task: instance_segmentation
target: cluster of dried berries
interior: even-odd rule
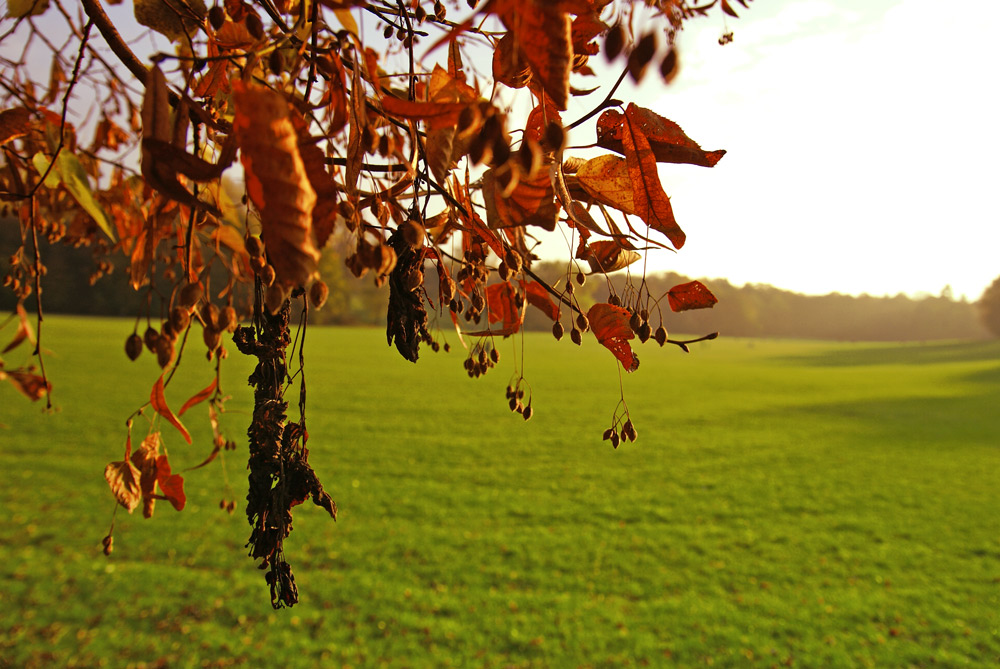
[[[523,385],[525,385],[523,378],[519,378],[516,382],[507,386],[505,392],[509,407],[512,412],[520,414],[526,422],[533,416],[533,410],[529,394],[527,402],[523,402],[526,395]]]
[[[482,341],[471,349],[469,355],[464,362],[464,366],[470,378],[477,378],[485,374],[498,363],[500,359],[500,355],[498,350]]]
[[[649,32],[642,36],[634,46],[628,50],[627,61],[627,69],[634,81],[639,82],[644,77],[649,65],[655,57],[658,49],[656,32]],[[620,23],[612,27],[607,34],[605,44],[605,56],[609,62],[615,60],[626,48],[626,34],[625,27]],[[660,63],[659,70],[661,76],[667,84],[676,76],[678,61],[675,49],[671,46]]]
[[[631,420],[626,418],[623,424],[616,419],[615,424],[611,427],[605,430],[603,434],[603,440],[611,442],[612,445],[616,450],[621,443],[636,441],[637,436],[637,432]]]

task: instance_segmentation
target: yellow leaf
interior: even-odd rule
[[[8,0],[7,16],[14,18],[22,18],[30,15],[35,16],[40,15],[48,9],[51,0]]]
[[[106,467],[104,475],[117,502],[123,506],[130,513],[135,509],[141,499],[140,476],[139,470],[129,461],[110,462]]]

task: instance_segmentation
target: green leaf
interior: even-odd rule
[[[77,202],[94,220],[102,230],[112,241],[116,241],[115,233],[110,220],[101,206],[94,197],[86,171],[76,156],[67,151],[61,151],[56,160],[56,164],[45,180],[44,185],[51,188],[62,183]],[[40,175],[45,173],[50,163],[49,159],[41,153],[37,153],[33,158],[33,163]]]

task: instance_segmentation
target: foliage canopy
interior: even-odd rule
[[[184,509],[184,480],[171,469],[160,426],[192,441],[181,419],[191,407],[205,402],[216,439],[203,467],[236,442],[219,433],[218,416],[225,408],[218,375],[228,333],[240,352],[259,359],[249,383],[255,388],[255,409],[249,432],[249,551],[265,570],[274,606],[293,605],[299,596],[281,545],[291,529],[291,508],[309,499],[336,517],[336,507],[308,462],[303,342],[308,311],[321,308],[329,291],[320,274],[320,250],[336,237],[352,249],[345,262],[353,275],[389,285],[386,338],[406,360],[416,362],[422,349],[449,349],[444,331],[455,328],[469,376],[482,376],[500,360],[496,340],[519,334],[529,307],[551,319],[553,335],[580,345],[589,330],[628,373],[641,366],[634,340],[687,347],[693,342],[669,339],[663,312],[711,307],[717,301],[705,285],[691,281],[654,296],[637,268],[650,249],[681,249],[686,238],[657,175],[658,162],[716,166],[725,151],[705,151],[673,122],[653,111],[613,97],[627,75],[638,81],[653,68],[668,82],[678,69],[673,39],[685,20],[715,11],[737,15],[728,0],[697,3],[680,0],[491,0],[467,3],[413,0],[226,0],[208,7],[200,0],[133,0],[136,20],[173,42],[173,53],[155,53],[149,66],[133,52],[97,0],[84,0],[77,16],[58,0],[10,2],[2,40],[24,40],[25,49],[47,49],[52,59],[47,82],[38,82],[25,57],[5,67],[0,118],[0,193],[20,222],[21,240],[4,283],[18,296],[17,331],[4,354],[26,341],[34,343],[37,366],[0,367],[0,374],[31,399],[48,398],[51,387],[24,299],[41,295],[45,269],[38,238],[93,248],[99,275],[112,269],[108,258],[124,253],[130,287],[144,295],[146,305],[124,347],[130,359],[149,349],[163,370],[144,405],[129,418],[124,457],[108,465],[104,474],[119,506],[151,516],[157,499]],[[217,376],[175,414],[164,394],[192,335],[199,331]],[[568,241],[565,278],[552,285],[532,271],[538,232],[558,229]],[[604,303],[580,304],[574,290],[588,278],[623,271],[630,279]],[[505,394],[511,410],[527,420],[533,413],[530,388],[517,361]],[[603,437],[615,447],[638,436],[623,396]],[[614,84],[586,88],[601,50],[620,75]],[[51,42],[40,22],[62,18],[71,35],[62,45]],[[288,419],[286,392],[297,379],[299,420]],[[564,118],[574,99],[601,98],[573,120]],[[142,415],[150,425],[134,449],[133,420]],[[234,167],[244,177],[239,193],[225,174]],[[569,144],[589,124],[593,129],[586,145]],[[37,299],[37,326],[43,320],[42,301]]]

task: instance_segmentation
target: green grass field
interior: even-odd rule
[[[640,440],[615,450],[600,439],[619,397],[615,359],[588,335],[583,348],[543,335],[526,336],[524,372],[533,389],[535,417],[527,424],[505,407],[504,392],[516,344],[503,342],[501,364],[482,380],[465,377],[460,354],[425,354],[416,366],[400,359],[377,330],[310,330],[307,348],[311,461],[342,510],[337,524],[312,505],[299,507],[287,550],[303,600],[293,609],[273,612],[262,575],[244,554],[248,527],[242,512],[249,364],[234,352],[224,369],[224,390],[234,395],[224,426],[242,445],[224,461],[239,511],[231,517],[217,508],[226,491],[220,462],[186,474],[189,506],[179,514],[162,501],[153,520],[118,513],[114,555],[100,554],[114,504],[101,472],[106,462],[122,457],[125,418],[147,398],[157,372],[151,355],[129,364],[121,350],[130,322],[49,318],[44,333],[59,412],[46,416],[4,384],[0,389],[0,510],[0,666],[558,667],[605,666],[993,667],[1000,656],[1000,343],[891,345],[725,340],[700,345],[689,355],[648,345],[637,348],[643,365],[623,382]],[[196,464],[211,450],[205,408],[199,407],[183,417],[196,440],[190,447],[167,425],[162,430],[175,469]],[[174,409],[212,377],[198,343],[167,396]]]

